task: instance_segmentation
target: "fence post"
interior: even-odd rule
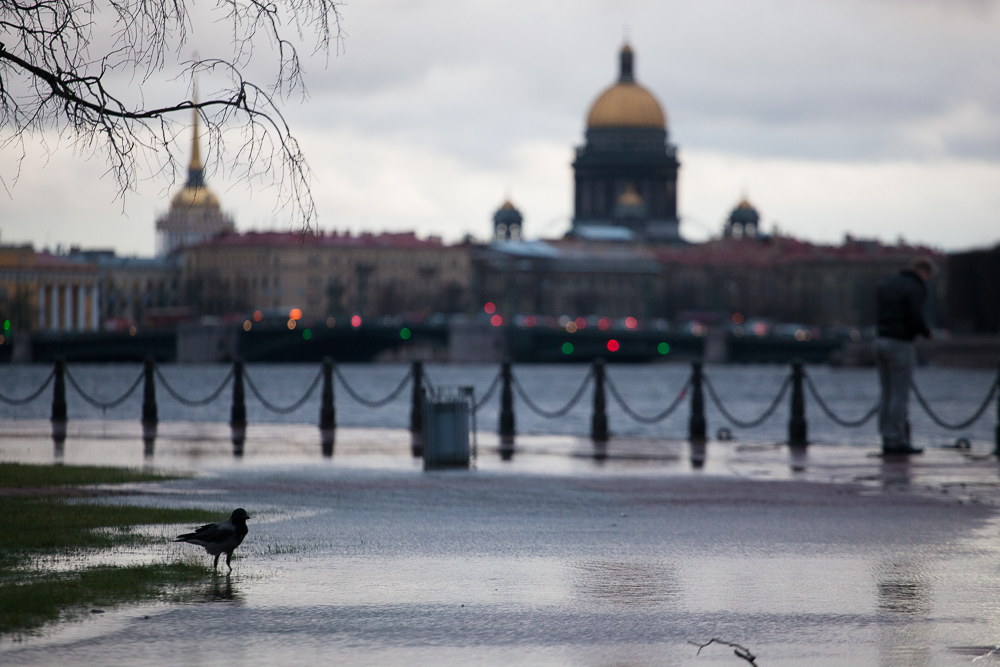
[[[322,452],[325,457],[329,457],[333,455],[335,440],[336,418],[334,399],[333,374],[333,359],[326,356],[323,360],[323,384],[321,400],[320,421],[320,426]]]
[[[692,362],[692,383],[691,412],[689,422],[689,443],[705,443],[707,427],[704,411],[704,398],[702,384],[702,361]]]
[[[67,433],[68,416],[66,399],[65,376],[66,361],[64,357],[59,357],[55,363],[55,373],[51,414],[52,434],[55,445],[57,457],[61,457]]]
[[[513,456],[515,429],[515,419],[513,409],[513,399],[512,384],[511,363],[506,361],[502,363],[501,375],[502,379],[501,408],[499,419],[500,451],[502,459],[508,460]]]
[[[156,401],[154,376],[155,370],[155,362],[152,356],[147,356],[144,362],[144,381],[142,411],[142,436],[144,443],[144,453],[146,457],[152,456],[155,439],[157,434],[158,412]]]
[[[424,397],[423,374],[423,363],[415,360],[412,364],[412,376],[413,388],[410,424],[411,438],[411,449],[413,457],[423,457],[423,405]]]
[[[997,423],[995,435],[995,445],[994,454],[1000,456],[1000,369],[998,369],[997,382],[998,386],[997,397]]]
[[[238,457],[243,455],[247,424],[244,385],[244,362],[238,358],[233,365],[233,394],[230,425],[231,427],[234,456]]]
[[[792,361],[793,371],[792,375],[791,416],[789,422],[789,447],[806,447],[807,443],[807,423],[805,415],[805,403],[803,389],[803,380],[804,376],[803,363],[799,358]]]
[[[595,382],[591,437],[596,446],[606,444],[608,440],[608,423],[607,419],[604,382],[605,376],[605,360],[596,358],[593,363],[593,370]]]

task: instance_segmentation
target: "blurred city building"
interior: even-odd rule
[[[268,309],[287,315],[293,307],[301,310],[305,318],[377,317],[387,315],[405,315],[418,319],[437,313],[459,313],[469,307],[470,245],[445,246],[439,238],[418,239],[414,233],[372,235],[271,233],[226,234],[180,250],[184,301],[202,315],[221,315]]]
[[[603,240],[631,240],[660,243],[676,243],[681,241],[678,228],[676,187],[679,163],[676,156],[676,147],[670,144],[666,117],[660,104],[652,93],[636,81],[634,73],[634,53],[627,43],[620,51],[620,72],[618,81],[599,96],[589,110],[584,145],[578,148],[573,164],[575,189],[574,212],[571,234],[584,239]]]
[[[1000,333],[1000,244],[991,249],[987,249],[956,253],[949,257],[948,265],[947,300],[949,308],[949,326],[957,333]]]
[[[0,319],[10,322],[10,330],[25,331],[94,331],[99,329],[100,319],[98,272],[96,265],[74,262],[61,255],[35,251],[31,245],[16,246],[0,246]]]
[[[217,196],[205,185],[204,170],[200,154],[200,145],[198,112],[194,110],[193,121],[192,153],[188,171],[188,178],[182,189],[172,198],[169,211],[156,220],[156,252],[158,256],[167,256],[185,246],[195,245],[208,240],[217,234],[235,232],[234,220],[222,211]]]

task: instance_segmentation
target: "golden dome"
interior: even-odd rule
[[[603,127],[635,127],[665,129],[666,119],[661,107],[653,95],[638,83],[620,83],[612,86],[601,94],[591,107],[587,123],[588,128]]]
[[[618,82],[603,92],[590,108],[587,124],[588,128],[607,127],[628,127],[666,129],[666,118],[658,101],[647,89],[635,82],[633,67],[634,55],[629,45],[625,44],[620,52],[620,74]]]
[[[215,195],[205,186],[199,186],[186,185],[173,197],[170,208],[210,207],[215,208],[219,208],[219,201]]]

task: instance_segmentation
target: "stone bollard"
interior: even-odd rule
[[[807,447],[807,424],[805,414],[805,404],[803,386],[804,373],[802,360],[797,359],[792,362],[792,389],[790,410],[791,414],[789,422],[789,447]]]
[[[411,438],[411,449],[413,457],[423,457],[423,405],[424,401],[423,370],[423,363],[415,360],[412,364],[412,376],[413,388],[410,424]]]
[[[51,414],[52,432],[55,449],[55,458],[62,459],[67,432],[68,416],[66,398],[65,376],[66,362],[64,357],[59,357],[55,363],[55,373]]]
[[[158,412],[155,391],[155,360],[148,355],[144,362],[144,381],[142,411],[142,436],[144,444],[144,456],[148,458],[153,456],[158,422]]]
[[[515,421],[513,406],[511,362],[503,362],[501,372],[502,381],[501,406],[499,420],[500,452],[502,460],[511,460],[514,451]]]
[[[595,458],[602,459],[607,457],[608,423],[606,412],[605,386],[605,361],[597,358],[593,363],[593,371],[595,383],[591,435],[592,440],[595,446]]]
[[[689,442],[702,444],[706,442],[707,426],[704,411],[704,397],[702,383],[702,362],[692,362],[691,393],[691,412],[689,420]]]
[[[234,456],[239,457],[243,456],[247,424],[244,385],[244,364],[242,360],[236,360],[233,365],[233,394],[230,424],[231,428]]]
[[[335,443],[336,415],[334,401],[333,370],[334,360],[330,357],[325,357],[323,361],[323,385],[321,398],[320,421],[319,425],[321,437],[322,452],[324,457],[332,457]]]

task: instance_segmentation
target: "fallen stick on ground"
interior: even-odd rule
[[[756,665],[756,656],[748,649],[738,644],[716,638],[712,638],[707,642],[702,644],[689,640],[688,643],[699,647],[696,655],[700,655],[700,651],[704,648],[714,643],[732,647],[736,656],[742,658],[752,665]]]

